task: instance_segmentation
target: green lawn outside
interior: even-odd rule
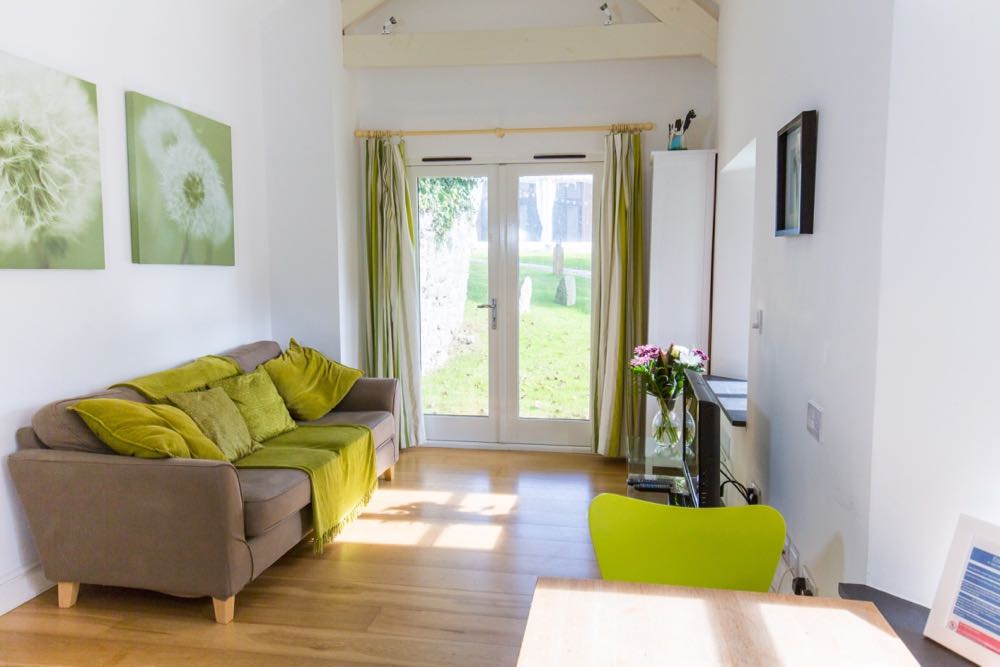
[[[519,415],[523,417],[585,419],[589,417],[590,302],[591,283],[589,278],[576,276],[577,303],[569,308],[555,302],[555,294],[559,279],[548,270],[521,266],[521,277],[530,276],[533,283],[531,310],[520,317],[519,374]],[[487,356],[488,314],[474,306],[487,300],[486,262],[474,260],[471,265],[465,314],[465,326],[460,337],[468,343],[455,345],[450,362],[423,378],[422,391],[426,414],[486,415],[488,407],[488,365]],[[565,267],[589,269],[590,255],[566,253]],[[522,264],[551,266],[551,255],[529,254],[521,257]]]

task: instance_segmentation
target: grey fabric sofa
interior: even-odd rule
[[[58,583],[59,606],[75,605],[80,583],[151,589],[181,597],[212,597],[216,621],[227,624],[233,618],[236,594],[311,532],[310,484],[306,473],[289,469],[238,469],[228,462],[188,459],[142,459],[116,455],[93,435],[78,416],[66,408],[86,396],[49,403],[34,415],[31,426],[17,431],[18,449],[7,462],[27,516],[46,577]],[[338,407],[315,423],[364,424],[373,430],[378,474],[389,481],[399,454],[399,390],[395,379],[361,378]],[[263,340],[221,353],[235,359],[246,373],[282,352],[278,343]],[[146,402],[142,396],[130,389],[117,388],[91,394]]]

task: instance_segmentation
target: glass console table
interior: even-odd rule
[[[658,443],[651,437],[628,437],[627,442],[627,496],[655,502],[690,507],[692,503],[680,458],[656,453]]]

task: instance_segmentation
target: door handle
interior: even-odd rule
[[[496,330],[497,328],[497,298],[491,298],[489,303],[476,305],[478,309],[488,308],[492,311],[490,317],[491,329]]]

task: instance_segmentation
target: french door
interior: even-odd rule
[[[421,385],[428,442],[498,445],[540,445],[589,448],[591,443],[591,375],[590,371],[592,254],[600,189],[597,163],[564,163],[558,164],[421,166],[410,169],[419,259],[421,330]]]

